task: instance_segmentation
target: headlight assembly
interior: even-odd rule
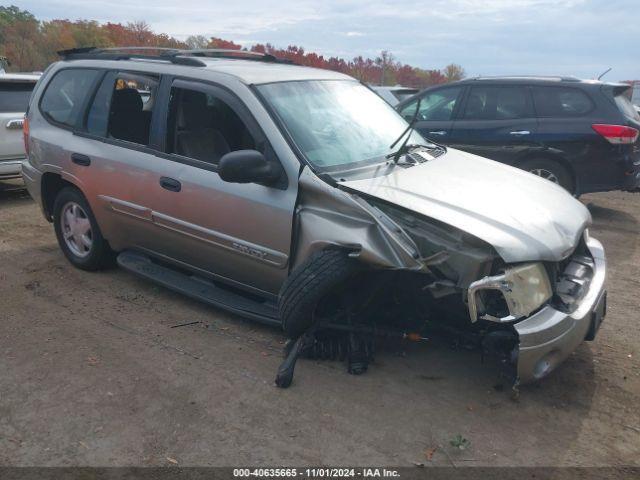
[[[505,269],[503,274],[485,277],[472,283],[468,290],[468,305],[471,322],[475,322],[480,318],[501,323],[513,321],[527,316],[548,301],[552,295],[552,290],[546,270],[541,263],[529,263]],[[501,293],[507,310],[500,314],[494,315],[487,311],[486,304],[480,297],[484,291],[492,291]]]

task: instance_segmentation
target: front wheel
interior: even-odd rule
[[[55,200],[53,210],[54,228],[59,245],[66,257],[75,267],[85,270],[94,271],[105,267],[112,263],[113,254],[107,242],[103,237],[93,214],[86,199],[77,189],[69,187],[60,191]]]
[[[574,194],[574,183],[571,173],[562,165],[557,161],[546,159],[534,159],[523,162],[519,167],[533,174],[557,184],[561,186],[570,193]]]

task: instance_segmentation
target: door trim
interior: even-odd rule
[[[99,195],[100,199],[106,203],[112,211],[146,221],[164,229],[179,233],[229,251],[278,268],[285,268],[288,263],[289,255],[255,244],[237,238],[212,229],[208,229],[138,205],[111,197]]]

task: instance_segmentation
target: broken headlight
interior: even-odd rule
[[[548,275],[542,263],[530,263],[506,268],[502,274],[485,277],[472,283],[468,290],[468,305],[470,317],[472,322],[482,319],[498,322],[507,322],[516,320],[527,316],[540,307],[552,297],[552,290]],[[503,299],[502,303],[496,295],[500,295]]]

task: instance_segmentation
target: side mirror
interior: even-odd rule
[[[262,153],[255,150],[239,150],[225,154],[220,160],[218,167],[218,172],[221,179],[227,182],[236,183],[274,183],[280,176],[280,172],[279,165],[274,162],[269,162]]]

